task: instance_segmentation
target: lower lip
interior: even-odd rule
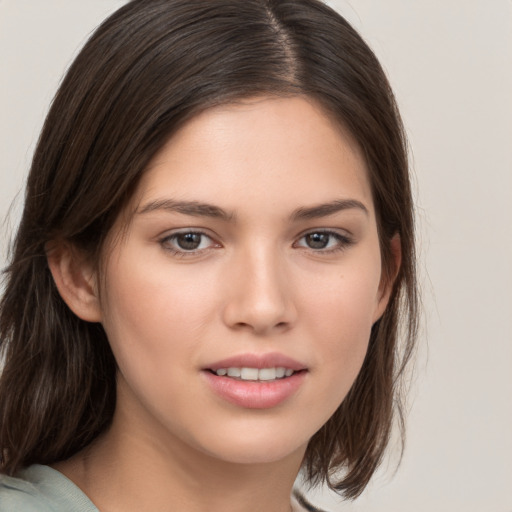
[[[301,371],[293,374],[292,376],[272,381],[248,381],[238,380],[224,376],[219,376],[208,371],[202,371],[213,392],[225,400],[237,406],[252,409],[265,409],[278,406],[292,396],[299,388],[303,382],[307,371]]]

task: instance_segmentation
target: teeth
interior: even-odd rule
[[[230,377],[240,377],[241,375],[241,369],[239,368],[228,368],[227,371],[227,375]]]
[[[247,368],[243,367],[245,368],[241,368],[241,379],[244,380],[258,380],[259,372],[259,370],[255,368]]]
[[[276,376],[276,369],[274,368],[266,368],[264,369],[260,369],[258,372],[258,379],[261,380],[275,380]]]
[[[227,376],[249,381],[270,381],[287,377],[289,377],[295,372],[291,369],[287,369],[283,367],[271,368],[265,368],[261,369],[245,367],[242,368],[234,367],[224,368],[215,370],[215,373],[219,376]]]

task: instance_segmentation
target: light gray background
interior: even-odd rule
[[[397,512],[512,512],[512,93],[512,1],[506,0],[333,0],[328,2],[350,20],[372,46],[389,74],[399,101],[411,143],[418,210],[418,230],[425,315],[412,395],[414,400],[409,419],[408,445],[401,466],[393,477],[393,462],[384,466],[362,498],[342,505],[325,494],[315,496],[316,501],[334,511]],[[105,16],[124,2],[117,0],[0,0],[0,218],[4,218],[13,200],[20,190],[43,119],[64,70],[90,32]],[[0,264],[4,262],[9,223],[2,227]],[[16,224],[22,201],[21,192],[12,210],[10,226]]]

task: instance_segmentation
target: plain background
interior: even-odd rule
[[[328,3],[340,11],[365,37],[387,70],[403,114],[413,153],[414,186],[418,207],[418,235],[425,316],[413,384],[407,448],[399,469],[394,473],[393,457],[380,471],[364,495],[353,503],[340,503],[323,492],[312,496],[317,503],[339,512],[512,512],[512,61],[512,1],[506,0],[334,0]],[[63,72],[96,24],[124,2],[117,0],[0,0],[0,219],[5,217],[16,195],[9,221],[2,225],[0,265],[4,265],[8,235],[17,221],[22,203],[22,185],[43,119]]]

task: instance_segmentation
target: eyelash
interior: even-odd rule
[[[192,257],[214,248],[222,247],[221,245],[213,240],[212,237],[201,231],[190,230],[173,233],[166,236],[159,240],[159,242],[163,248],[174,256],[181,257]],[[353,245],[354,241],[349,237],[334,231],[317,229],[305,233],[300,236],[296,242],[294,242],[293,247],[300,248],[312,251],[316,254],[332,254],[344,250]],[[187,235],[198,235],[201,237],[200,246],[205,238],[209,239],[212,243],[207,247],[187,250],[174,247],[171,244],[176,241],[179,236],[185,236]],[[336,245],[331,248],[314,248],[303,245],[298,245],[301,240],[314,235],[327,235],[336,240]],[[328,244],[332,241],[329,239]]]
[[[203,232],[194,230],[188,230],[186,231],[176,232],[162,238],[159,242],[163,248],[174,256],[179,257],[189,257],[198,255],[214,247],[222,247],[219,243],[214,242],[212,237]],[[185,236],[187,235],[199,235],[201,238],[200,246],[202,244],[204,238],[211,240],[212,244],[205,248],[200,248],[188,250],[181,248],[177,248],[172,246],[173,241],[176,241],[179,236]]]
[[[342,234],[335,231],[318,229],[304,233],[294,244],[295,247],[300,247],[312,251],[316,254],[331,254],[339,252],[345,250],[349,247],[354,244],[354,240],[348,236]],[[326,249],[327,248],[320,248],[316,249],[311,247],[303,246],[297,246],[298,242],[311,235],[328,235],[336,240],[336,244],[334,247]]]

